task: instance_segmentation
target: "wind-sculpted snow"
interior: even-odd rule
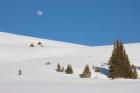
[[[124,91],[128,93],[135,93],[139,92],[140,81],[139,79],[135,80],[122,79],[110,80],[107,75],[108,75],[108,67],[107,63],[112,53],[113,45],[103,46],[88,46],[69,43],[51,40],[36,38],[18,35],[7,33],[0,32],[0,93],[56,93],[110,93],[123,93]],[[133,63],[137,68],[139,75],[140,65],[140,43],[134,43],[130,44],[125,44],[125,48],[130,59],[131,64]],[[56,68],[58,63],[66,68],[67,65],[70,64],[72,65],[74,72],[71,76],[64,73],[60,73],[56,72]],[[91,78],[85,79],[80,78],[78,75],[82,73],[84,66],[88,64],[92,73]],[[93,65],[101,68],[101,72],[96,72],[92,69]],[[18,70],[22,70],[22,75],[18,75]],[[36,47],[29,47],[32,42]],[[43,46],[38,45],[38,42],[41,42]]]

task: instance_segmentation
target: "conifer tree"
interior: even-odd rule
[[[61,67],[59,63],[57,65],[57,69],[56,70],[57,72],[61,72]]]
[[[80,74],[80,77],[83,78],[90,78],[91,77],[91,73],[88,65],[86,65],[84,69],[82,74]]]
[[[114,48],[112,54],[112,55],[109,61],[109,78],[113,78],[111,79],[118,78],[132,78],[132,74],[133,74],[132,70],[128,56],[125,51],[123,44],[121,41],[117,40],[114,44]]]
[[[42,43],[40,42],[39,41],[37,45],[41,45],[39,46],[43,47]]]
[[[30,47],[34,47],[36,46],[32,43],[31,42]]]
[[[18,75],[21,75],[22,73],[21,69],[18,71]]]
[[[136,69],[136,67],[132,64],[131,68],[132,66],[132,79],[137,79],[138,77]]]
[[[43,44],[39,41],[37,45],[41,45]]]
[[[61,72],[64,72],[64,67],[62,66]]]
[[[65,71],[66,74],[72,74],[73,72],[73,71],[72,67],[69,63]]]

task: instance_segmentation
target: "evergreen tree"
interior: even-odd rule
[[[132,78],[132,72],[133,74],[130,63],[128,56],[125,51],[123,44],[121,41],[117,40],[114,44],[114,48],[112,54],[112,55],[109,61],[109,78],[115,79],[113,78]]]
[[[39,41],[37,45],[41,45],[39,46],[43,47],[42,43],[40,42]]]
[[[32,43],[31,42],[30,47],[34,47],[36,46]]]
[[[72,74],[73,72],[73,71],[72,67],[69,63],[65,71],[66,74]]]
[[[132,79],[137,79],[138,77],[136,69],[136,67],[132,64],[131,68],[132,66]]]
[[[18,75],[21,75],[22,73],[22,71],[20,69],[18,72]]]
[[[64,67],[62,66],[61,72],[64,72]]]
[[[91,77],[91,73],[88,65],[86,65],[84,69],[82,74],[80,74],[80,77],[83,78],[90,78]]]
[[[56,70],[57,72],[61,72],[61,67],[59,63],[57,65],[57,69]]]
[[[37,45],[42,45],[41,41],[40,43],[39,41]]]

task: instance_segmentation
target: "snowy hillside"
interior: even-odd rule
[[[8,33],[0,32],[0,93],[47,93],[45,92],[52,93],[104,93],[123,93],[123,91],[130,93],[134,92],[135,93],[139,92],[140,81],[139,79],[135,80],[126,80],[122,79],[110,80],[107,76],[108,71],[106,63],[107,63],[112,53],[113,46],[112,45],[104,46],[87,46],[69,43],[51,40],[49,40],[18,35]],[[130,44],[125,44],[125,48],[130,59],[131,63],[133,63],[138,68],[137,70],[140,76],[139,67],[140,69],[140,43],[134,43]],[[70,75],[68,75],[64,73],[60,73],[56,72],[56,68],[58,63],[59,63],[64,66],[65,69],[68,64],[71,64],[73,68],[74,72],[74,74]],[[90,67],[92,74],[91,78],[87,79],[83,79],[79,77],[79,74],[81,74],[83,70],[83,68],[87,63]],[[92,69],[93,65],[96,66],[103,68],[102,69],[101,73],[93,71]],[[22,75],[18,75],[19,68],[22,72]],[[35,47],[29,47],[32,42]],[[41,42],[43,47],[40,46],[42,45],[38,45],[38,42]],[[51,64],[45,64],[49,62]]]

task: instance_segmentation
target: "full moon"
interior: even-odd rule
[[[38,16],[42,16],[43,15],[43,11],[39,10],[38,9],[37,14]]]

